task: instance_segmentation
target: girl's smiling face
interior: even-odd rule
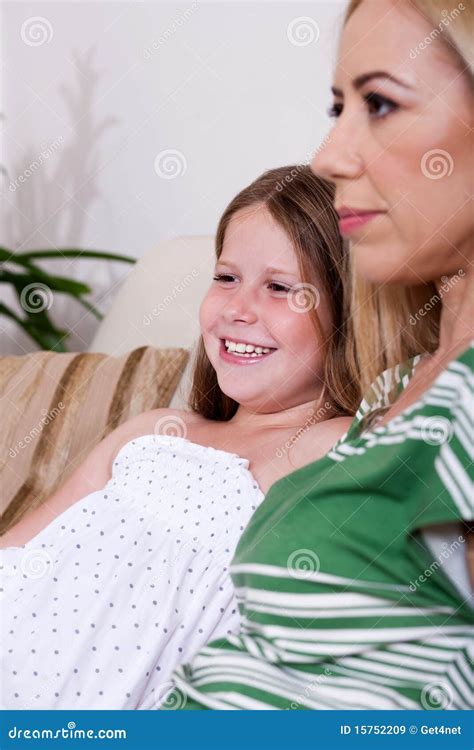
[[[472,92],[466,71],[462,71],[453,55],[438,38],[420,46],[433,30],[429,22],[405,0],[364,0],[349,19],[343,31],[334,82],[332,114],[336,119],[327,144],[313,159],[313,171],[336,184],[335,206],[341,217],[340,230],[352,239],[352,253],[356,270],[371,281],[415,284],[437,280],[444,274],[454,273],[468,266],[473,253],[474,216],[471,204],[474,168]]]
[[[305,301],[301,303],[301,278],[295,251],[285,231],[273,218],[265,206],[258,205],[235,212],[226,229],[222,253],[216,263],[214,279],[200,307],[200,326],[206,353],[217,374],[219,386],[225,394],[250,410],[260,413],[280,411],[318,399],[321,393],[323,368],[322,344],[318,341],[310,314],[311,308],[317,307],[318,316],[325,332],[330,326],[330,317],[322,293],[308,285]],[[227,352],[224,345],[225,340],[268,348],[274,351],[261,357],[240,358]]]

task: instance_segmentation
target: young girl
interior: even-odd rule
[[[175,675],[178,690],[168,700],[181,708],[310,709],[472,709],[472,641],[474,616],[468,565],[473,537],[472,478],[472,350],[474,217],[472,212],[473,132],[472,4],[456,4],[450,0],[351,0],[346,17],[334,82],[331,114],[337,119],[325,147],[317,152],[312,169],[336,185],[335,200],[341,232],[351,240],[352,305],[357,357],[363,383],[373,381],[345,438],[326,456],[274,484],[242,536],[230,569],[239,600],[240,633],[210,644]]]
[[[3,708],[74,708],[143,709],[157,707],[169,688],[170,672],[211,639],[224,635],[237,627],[237,606],[227,568],[241,534],[272,482],[327,452],[346,430],[359,398],[343,353],[349,333],[343,321],[343,283],[344,253],[329,185],[302,166],[270,170],[241,192],[227,207],[217,229],[215,276],[200,308],[201,335],[188,411],[160,409],[147,412],[116,429],[93,450],[81,466],[45,504],[5,534],[2,540],[2,704]]]

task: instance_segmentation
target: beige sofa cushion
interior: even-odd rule
[[[120,424],[138,414],[151,409],[168,406],[183,372],[189,355],[185,349],[159,349],[149,346],[142,346],[117,358],[101,353],[58,353],[43,351],[25,355],[0,357],[0,395],[2,428],[0,432],[0,533],[4,533],[28,511],[39,505],[56,489],[99,441]]]

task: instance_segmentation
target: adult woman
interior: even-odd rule
[[[357,389],[351,388],[343,349],[346,330],[342,320],[342,275],[344,254],[329,186],[306,167],[270,170],[244,189],[228,206],[219,224],[216,242],[216,275],[200,308],[201,339],[189,411],[160,409],[143,414],[114,431],[94,449],[76,473],[41,507],[3,537],[2,650],[1,702],[4,708],[149,708],[157,705],[172,669],[212,638],[224,634],[236,626],[236,603],[227,568],[240,534],[271,482],[308,461],[307,449],[324,454],[345,431],[358,398]],[[297,171],[281,192],[278,188],[293,169]],[[39,558],[36,566],[27,564],[30,556]]]
[[[472,706],[468,651],[473,632],[465,551],[472,517],[470,482],[472,349],[467,345],[471,336],[473,217],[467,202],[472,172],[472,75],[468,52],[472,13],[432,0],[352,0],[342,34],[331,113],[338,118],[327,144],[316,157],[312,168],[334,182],[341,232],[350,236],[353,277],[352,311],[362,381],[371,382],[379,373],[347,435],[328,456],[284,478],[272,487],[241,539],[230,570],[240,599],[241,635],[212,643],[174,676],[177,688],[167,700],[168,707],[201,708],[467,708]],[[432,171],[432,156],[448,161],[444,174]],[[403,365],[402,349],[419,355]],[[419,54],[412,54],[426,37],[431,40]]]

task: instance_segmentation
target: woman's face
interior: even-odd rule
[[[288,236],[262,204],[235,213],[226,230],[223,249],[215,268],[215,277],[200,307],[200,325],[206,352],[216,372],[220,388],[228,396],[256,413],[276,412],[317,399],[320,394],[323,358],[310,316],[310,310],[316,306],[324,331],[330,327],[329,313],[323,297],[312,285],[305,285],[306,295],[301,293],[301,279],[295,252]],[[225,340],[242,345],[233,353],[226,350]],[[244,352],[238,352],[244,343],[258,347],[257,352]],[[259,350],[267,348],[271,352],[258,354]]]
[[[334,98],[332,112],[336,119],[327,144],[314,158],[312,170],[336,184],[335,206],[341,216],[340,231],[352,240],[352,255],[356,269],[370,281],[414,284],[438,280],[441,276],[467,268],[473,253],[474,215],[471,202],[474,165],[472,96],[467,79],[424,17],[403,0],[364,0],[349,20],[343,31],[333,89]]]

